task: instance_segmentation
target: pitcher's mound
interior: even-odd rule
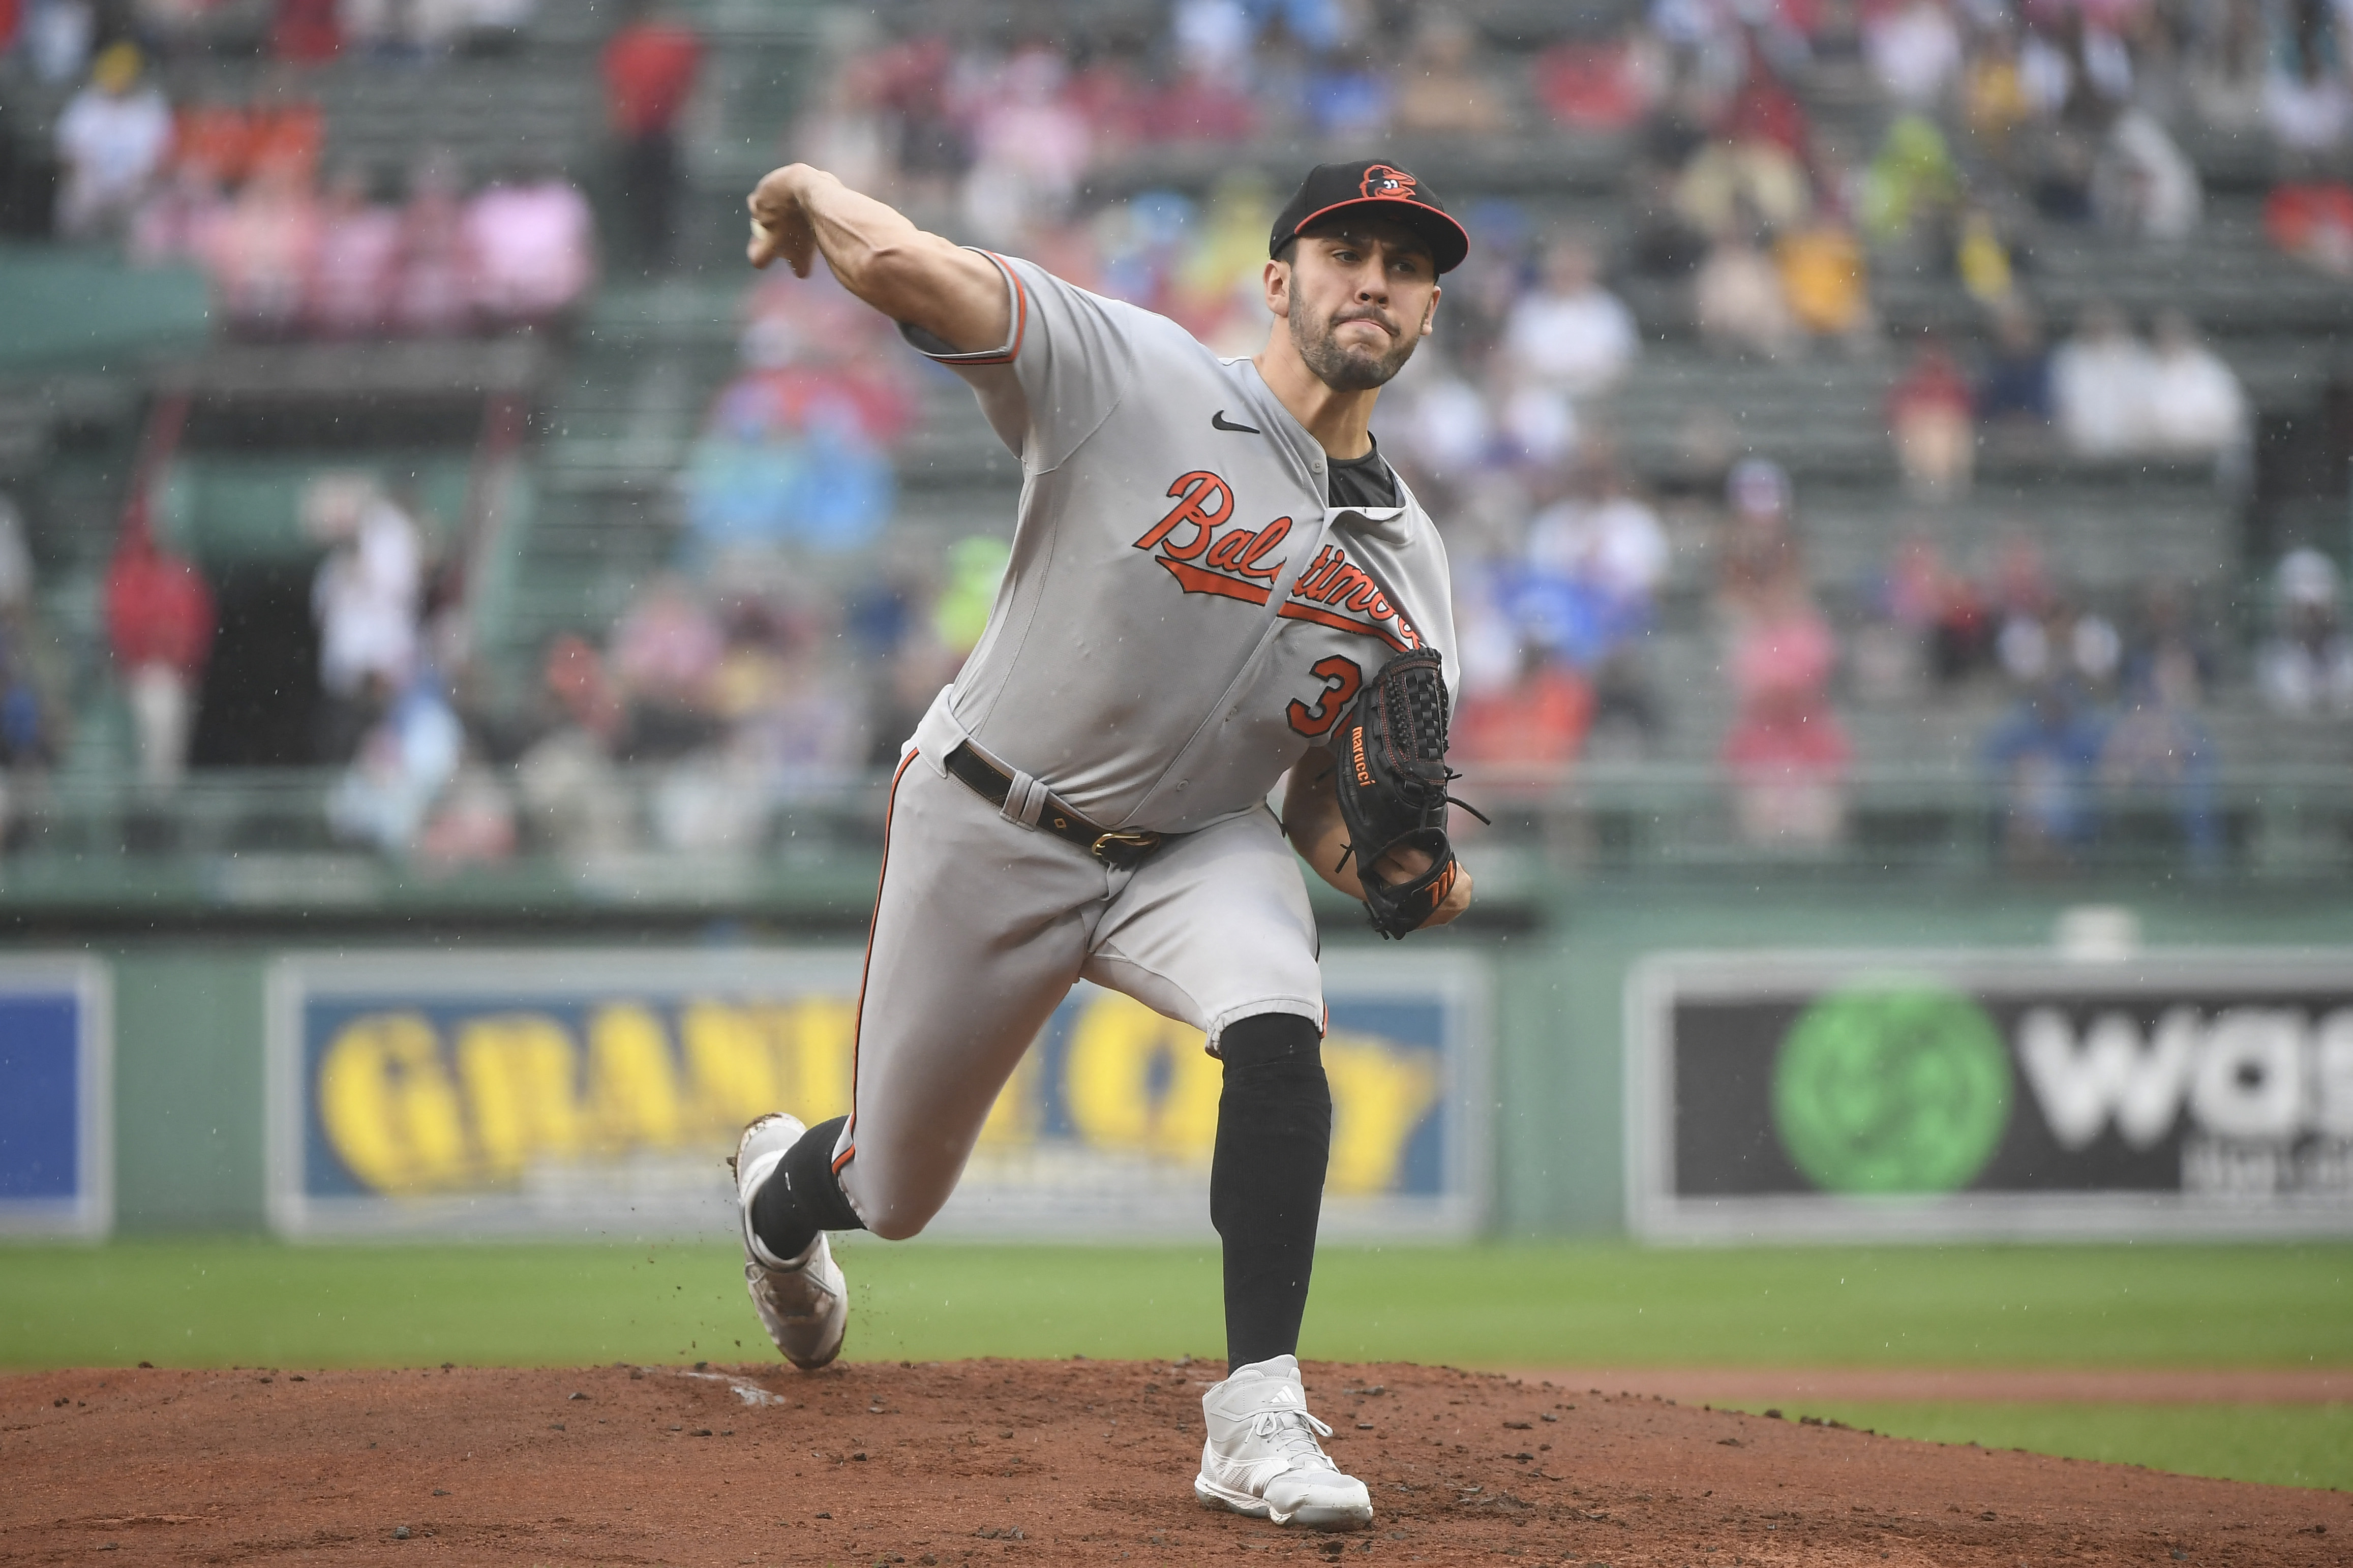
[[[2174,1477],[2126,1468],[1880,1438],[1862,1433],[1415,1365],[1309,1365],[1312,1408],[1336,1429],[1329,1451],[1372,1489],[1377,1518],[1367,1532],[1314,1536],[1199,1508],[1190,1492],[1201,1443],[1200,1392],[1222,1372],[1215,1363],[980,1362],[913,1366],[850,1364],[807,1375],[780,1366],[305,1372],[79,1371],[0,1379],[0,1533],[10,1562],[164,1560],[897,1564],[1234,1563],[1241,1550],[1366,1562],[1747,1564],[2344,1563],[2353,1544],[2353,1496]]]

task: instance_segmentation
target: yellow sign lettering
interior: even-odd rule
[[[575,1156],[582,1150],[582,1121],[576,1089],[577,1058],[572,1038],[557,1021],[541,1015],[515,1014],[469,1018],[459,1029],[456,1054],[459,1081],[463,1086],[484,1173],[494,1181],[513,1182],[533,1156]]]
[[[409,1194],[460,1186],[471,1173],[458,1094],[444,1066],[434,1030],[426,1018],[412,1013],[365,1016],[345,1026],[329,1045],[317,1073],[320,1114],[328,1141],[351,1173],[365,1186],[387,1194]]]
[[[1372,1037],[1335,1034],[1324,1039],[1323,1057],[1334,1100],[1334,1134],[1325,1190],[1335,1194],[1376,1194],[1390,1190],[1397,1183],[1404,1152],[1413,1134],[1440,1096],[1440,1077],[1433,1053],[1405,1050]]]

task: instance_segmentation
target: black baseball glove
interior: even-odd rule
[[[1455,775],[1446,766],[1449,699],[1437,650],[1417,650],[1394,657],[1377,671],[1337,730],[1335,784],[1337,801],[1351,842],[1340,863],[1355,858],[1371,924],[1386,938],[1401,938],[1427,921],[1451,892],[1459,872],[1446,830],[1449,783]],[[1375,868],[1385,856],[1409,847],[1429,856],[1429,868],[1404,882],[1384,882]]]

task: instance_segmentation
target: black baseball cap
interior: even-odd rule
[[[1413,174],[1388,163],[1369,160],[1320,165],[1313,169],[1274,221],[1269,255],[1277,255],[1309,225],[1345,209],[1367,209],[1410,227],[1429,244],[1439,273],[1450,271],[1464,259],[1470,244],[1467,233],[1447,212],[1437,195]]]

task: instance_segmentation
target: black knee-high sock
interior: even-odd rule
[[[1211,1219],[1221,1238],[1229,1368],[1295,1352],[1307,1297],[1332,1131],[1332,1105],[1315,1021],[1293,1015],[1267,1013],[1238,1021],[1222,1031],[1223,1081],[1210,1183]]]
[[[854,1230],[865,1228],[844,1194],[832,1166],[833,1152],[846,1116],[808,1128],[754,1195],[752,1205],[752,1226],[762,1245],[777,1258],[793,1259],[805,1250],[820,1230]]]

